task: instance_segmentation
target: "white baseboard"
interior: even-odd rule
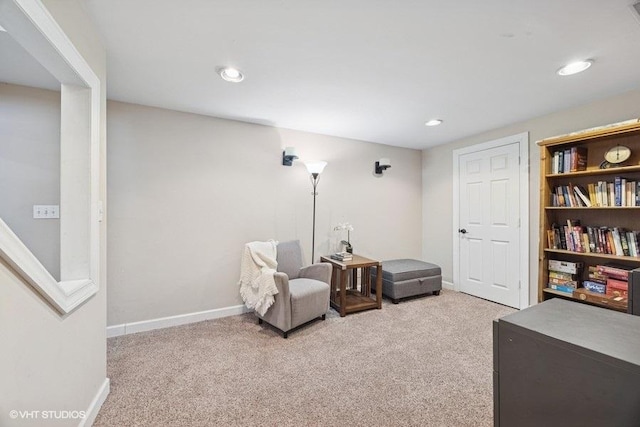
[[[107,338],[109,338],[124,335],[126,334],[126,324],[122,324],[120,325],[108,326],[107,329]]]
[[[86,411],[86,415],[79,423],[78,427],[88,427],[92,426],[98,414],[110,391],[110,379],[106,377],[102,385]]]
[[[442,280],[442,287],[445,289],[452,290],[456,290],[454,284],[450,282]]]
[[[242,314],[252,311],[243,305],[239,305],[229,307],[179,315],[142,321],[110,326],[107,327],[107,338],[164,328],[192,323],[219,318]]]

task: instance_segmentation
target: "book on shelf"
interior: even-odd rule
[[[606,286],[606,295],[613,296],[619,296],[628,297],[628,281],[619,280],[612,278],[608,278]]]
[[[613,237],[614,247],[615,249],[614,254],[618,256],[623,256],[624,252],[622,246],[620,235],[619,231],[617,227],[614,227],[611,231],[612,239]]]
[[[588,242],[589,252],[594,253],[598,253],[599,249],[597,244],[596,233],[593,228],[593,227],[588,226],[590,227],[586,227],[587,232],[586,235]]]
[[[611,230],[606,228],[607,227],[600,227],[600,233],[602,234],[604,242],[603,243],[603,247],[605,250],[604,254],[605,253],[610,254],[615,254],[615,245],[612,232]]]
[[[621,243],[621,247],[623,254],[623,256],[630,256],[629,244],[627,240],[627,236],[626,232],[622,231],[618,231],[618,235]]]
[[[547,230],[546,235],[547,233],[547,247],[551,249],[559,249],[558,244],[558,240],[556,239],[555,230],[551,229],[552,230]]]
[[[588,151],[587,147],[582,147],[576,146],[569,148],[555,151],[551,160],[551,173],[556,174],[583,171],[587,168],[587,158]]]
[[[608,200],[608,193],[607,186],[605,181],[598,181],[596,189],[598,198],[598,202],[597,206],[604,207],[610,206],[609,205]]]
[[[615,206],[615,185],[612,181],[611,183],[606,183],[606,184],[608,191],[609,200],[608,201],[608,206]]]
[[[570,183],[566,185],[557,185],[551,192],[551,206],[558,207],[635,207],[640,206],[640,187],[636,181],[631,181],[617,175],[612,182],[601,181],[587,184],[586,188],[581,186]]]
[[[594,205],[588,196],[588,191],[581,187],[570,183],[569,185],[563,185],[557,186],[551,194],[551,206],[558,207],[592,207]]]
[[[614,186],[613,186],[615,206],[620,207],[629,207],[640,206],[638,202],[640,199],[640,195],[637,181],[631,181],[619,176],[614,178]]]
[[[637,239],[635,233],[631,231],[627,231],[626,234],[627,241],[629,246],[630,256],[634,257],[638,257],[639,256],[637,244]]]
[[[582,282],[582,284],[584,288],[591,292],[602,294],[606,294],[606,284],[590,280],[586,280]]]
[[[560,173],[559,162],[560,164],[559,156],[560,158],[560,152],[556,150],[553,154],[551,165],[551,172],[552,174],[556,174]]]
[[[570,184],[567,186],[563,186],[563,190],[565,194],[565,201],[568,201],[567,205],[570,207],[574,207],[578,206],[578,203],[576,199],[574,193],[573,186],[574,185]]]
[[[580,287],[580,281],[583,264],[582,262],[575,262],[550,259],[547,265],[548,269],[547,288],[570,294],[576,289]]]
[[[596,192],[596,188],[595,183],[588,183],[587,188],[589,196],[592,206],[599,206]]]
[[[559,249],[582,253],[597,253],[627,257],[640,257],[640,252],[638,244],[639,234],[637,231],[632,231],[616,227],[605,227],[585,226],[581,225],[580,221],[568,219],[566,225],[552,224],[550,230],[547,230],[547,247],[550,249]]]
[[[556,279],[566,281],[572,281],[577,279],[577,274],[568,273],[566,272],[554,271],[556,270],[550,270],[549,273],[549,278],[552,279]]]
[[[547,287],[554,290],[570,294],[573,294],[578,288],[583,288],[590,292],[601,295],[608,298],[618,297],[626,299],[628,296],[628,282],[623,277],[628,274],[631,268],[617,264],[610,263],[588,267],[588,280],[580,281],[581,271],[583,264],[579,262],[572,262],[557,260],[549,260]]]
[[[573,290],[579,287],[580,285],[581,272],[583,267],[583,263],[558,260],[548,260],[548,276],[547,287],[551,289],[571,294]]]
[[[565,286],[570,287],[577,288],[579,284],[579,281],[575,280],[570,280],[560,279],[549,277],[549,281],[548,279],[549,284],[553,284]]]
[[[572,294],[575,289],[578,289],[575,287],[562,285],[553,283],[548,283],[548,287],[554,290],[564,292],[570,294]]]
[[[591,201],[590,200],[587,196],[588,192],[582,189],[578,186],[574,186],[574,191],[582,202],[585,207],[591,207],[592,205]]]
[[[582,228],[580,220],[567,219],[567,230],[569,231],[570,245],[572,250],[576,252],[585,252],[584,247],[583,249],[581,234],[583,229]]]
[[[633,268],[624,265],[613,263],[607,263],[605,264],[600,264],[596,266],[597,270],[599,274],[607,276],[607,278],[612,278],[627,281],[628,279],[629,273]]]
[[[560,228],[556,226],[557,233],[556,233],[559,239],[559,243],[560,249],[567,249],[566,232],[565,234],[564,229],[560,229]]]
[[[593,282],[597,282],[602,284],[606,284],[607,276],[608,275],[598,272],[598,267],[595,265],[593,265],[588,267],[588,277],[589,281]]]
[[[561,272],[573,274],[579,274],[582,269],[584,264],[581,262],[571,262],[567,261],[550,259],[548,262],[548,270],[551,271]]]
[[[554,153],[552,161],[552,173],[556,174],[569,173],[571,168],[570,148],[565,150],[558,150]]]
[[[623,206],[622,193],[621,195],[622,178],[618,176],[614,178],[614,202],[615,200],[614,206]]]
[[[587,147],[571,147],[570,152],[570,171],[573,172],[582,171],[586,170],[587,162],[587,155],[588,151]]]

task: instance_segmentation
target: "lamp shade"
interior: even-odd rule
[[[327,164],[327,162],[323,161],[316,161],[312,162],[305,162],[305,165],[307,169],[310,174],[319,174],[323,171]]]

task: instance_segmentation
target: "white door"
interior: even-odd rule
[[[461,291],[479,297],[516,308],[520,308],[520,184],[519,145],[518,142],[459,155],[458,159],[459,219],[458,229],[459,247],[459,278]]]

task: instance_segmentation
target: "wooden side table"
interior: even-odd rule
[[[331,283],[330,303],[332,308],[339,312],[341,317],[351,313],[374,308],[382,309],[382,262],[370,259],[354,254],[353,260],[347,261],[340,261],[332,259],[330,256],[321,256],[320,260],[331,264],[333,268]],[[376,281],[376,295],[375,300],[371,298],[371,267],[377,268]],[[347,289],[349,270],[352,275],[352,289]],[[357,278],[358,268],[361,274],[360,290],[357,289]]]

